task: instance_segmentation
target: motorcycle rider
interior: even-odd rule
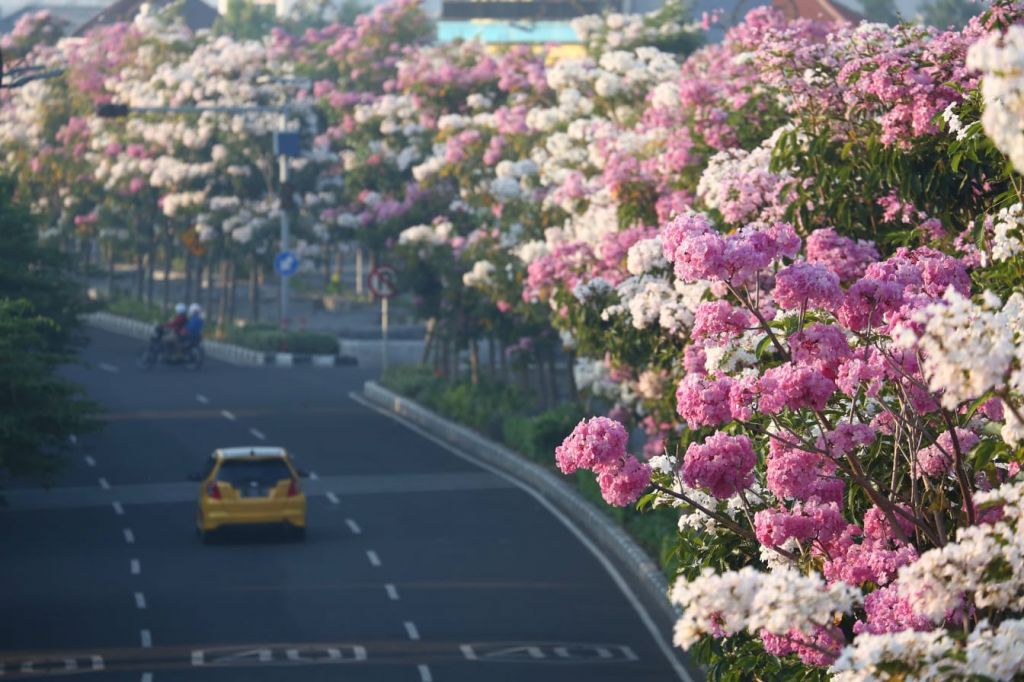
[[[197,303],[192,303],[188,309],[188,318],[185,326],[184,339],[186,348],[190,348],[195,347],[201,344],[204,322],[201,306]]]
[[[174,357],[179,357],[182,350],[182,345],[186,332],[186,327],[188,320],[187,311],[187,307],[184,302],[180,302],[175,305],[175,316],[161,326],[172,331],[171,337],[167,342]]]

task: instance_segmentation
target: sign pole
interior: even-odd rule
[[[388,331],[389,297],[385,296],[381,298],[381,314],[382,354],[382,374],[386,372],[388,368]]]

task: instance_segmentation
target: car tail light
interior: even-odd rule
[[[286,496],[291,497],[296,496],[300,494],[298,483],[296,479],[292,479]]]
[[[216,499],[223,499],[217,482],[210,482],[207,486],[206,491],[209,498]]]

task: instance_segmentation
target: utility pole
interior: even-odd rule
[[[288,211],[292,200],[288,183],[288,160],[279,143],[275,145],[279,163],[279,192],[280,214],[280,252],[284,253],[289,250],[290,230]],[[287,329],[289,310],[289,276],[280,276],[280,299],[279,324]],[[287,132],[287,116],[282,112],[279,123],[279,135]]]

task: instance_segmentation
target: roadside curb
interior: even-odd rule
[[[203,340],[203,346],[206,356],[238,366],[273,366],[286,367],[304,365],[320,367],[350,366],[358,364],[355,358],[342,355],[320,355],[281,353],[258,351],[227,343]],[[145,341],[149,339],[153,332],[153,324],[106,312],[96,312],[83,315],[85,323],[95,328]]]
[[[544,498],[582,527],[594,543],[617,559],[620,566],[629,572],[634,584],[641,587],[648,601],[661,607],[659,615],[673,623],[679,616],[668,600],[668,582],[658,567],[627,533],[585,499],[571,486],[552,472],[533,462],[516,452],[485,437],[468,428],[447,420],[415,402],[387,389],[372,380],[364,384],[363,397],[375,406],[402,416],[438,438],[470,453],[489,464],[531,486]]]

